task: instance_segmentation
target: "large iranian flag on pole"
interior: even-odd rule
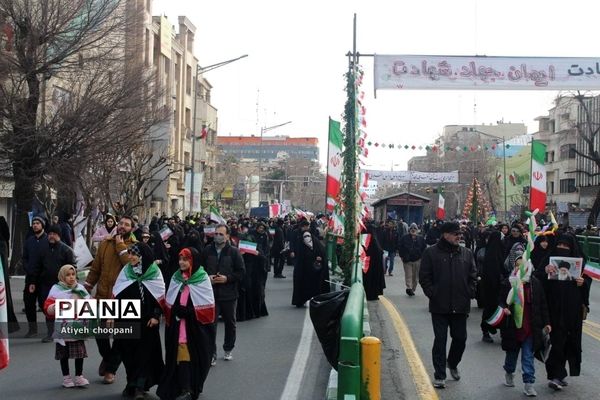
[[[339,121],[332,120],[330,117],[329,122],[329,133],[328,154],[326,187],[327,201],[326,207],[327,211],[332,212],[339,196],[341,188],[340,180],[343,167],[342,149],[343,139]]]
[[[544,213],[546,202],[546,171],[544,163],[546,150],[546,145],[538,141],[534,140],[532,141],[531,160],[531,173],[530,196],[530,209],[533,210],[538,209],[540,213]]]
[[[446,219],[445,218],[445,200],[442,194],[440,192],[439,197],[439,199],[438,206],[436,214],[437,219],[442,220]]]

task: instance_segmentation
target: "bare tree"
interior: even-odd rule
[[[48,0],[42,1],[0,0],[0,23],[3,27],[0,42],[0,121],[0,145],[2,149],[0,168],[11,173],[15,183],[14,196],[16,207],[13,254],[20,254],[23,240],[28,224],[27,213],[36,197],[47,198],[49,193],[36,193],[36,189],[73,191],[85,174],[78,173],[97,163],[104,164],[135,148],[143,141],[151,127],[164,119],[168,112],[156,99],[161,97],[160,91],[142,59],[134,54],[144,52],[139,42],[143,36],[141,15],[138,2],[123,0]],[[12,257],[11,268],[17,263],[19,257]]]

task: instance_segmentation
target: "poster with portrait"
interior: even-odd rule
[[[550,258],[550,265],[556,266],[557,272],[548,274],[548,280],[558,280],[562,281],[573,280],[577,278],[581,277],[583,266],[583,259],[574,257],[562,257],[554,256]]]

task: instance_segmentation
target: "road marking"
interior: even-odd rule
[[[592,321],[588,319],[584,321],[584,324],[587,324],[598,329],[600,329],[600,324]]]
[[[289,372],[284,389],[279,400],[293,400],[298,399],[298,397],[302,383],[302,379],[307,365],[314,333],[309,314],[309,311],[307,307],[305,315],[300,341],[295,355],[294,360]]]
[[[414,343],[410,332],[404,320],[394,305],[384,296],[380,296],[380,302],[386,309],[392,320],[396,332],[400,340],[409,365],[411,374],[416,387],[417,393],[422,400],[438,400],[439,398],[431,383],[430,379]]]
[[[583,326],[583,332],[592,337],[595,339],[600,341],[600,333],[589,326],[588,327],[585,323]]]

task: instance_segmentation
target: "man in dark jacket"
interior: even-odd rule
[[[32,230],[33,234],[26,238],[24,245],[22,259],[27,282],[35,282],[34,275],[35,269],[38,264],[42,252],[48,245],[48,240],[47,235],[44,230],[46,222],[42,217],[37,216],[32,218]],[[44,301],[40,296],[39,288],[37,288],[31,293],[29,285],[25,285],[23,296],[25,311],[28,323],[28,331],[24,338],[31,338],[37,336],[37,322],[36,301],[41,309]]]
[[[243,279],[245,271],[243,260],[238,250],[229,244],[229,227],[224,224],[220,224],[215,227],[214,241],[206,247],[200,257],[200,264],[205,267],[213,286],[215,301],[215,321],[213,325],[211,334],[213,358],[212,365],[216,365],[216,341],[218,318],[220,314],[225,324],[225,335],[223,349],[225,351],[224,360],[233,360],[232,353],[236,338],[236,304],[238,296],[238,284]]]
[[[399,244],[399,254],[403,262],[405,274],[406,293],[410,296],[414,296],[419,276],[419,272],[422,255],[426,247],[424,238],[418,234],[418,228],[416,224],[412,224],[408,233],[401,238]]]
[[[457,367],[461,360],[465,348],[467,336],[466,324],[470,308],[470,300],[475,297],[477,271],[472,251],[459,245],[460,235],[460,227],[458,223],[452,222],[446,222],[440,228],[441,238],[437,244],[426,249],[422,256],[419,281],[425,294],[429,299],[429,310],[431,314],[435,338],[432,353],[435,372],[433,385],[437,388],[445,388],[446,368],[447,366],[454,380],[460,380],[460,375]],[[452,340],[449,352],[446,358],[446,350],[448,327]]]
[[[42,303],[46,300],[53,285],[58,283],[58,272],[63,265],[70,264],[75,266],[76,262],[73,250],[61,241],[61,229],[58,225],[54,225],[48,228],[48,245],[43,247],[42,249],[30,281],[26,282],[29,289],[30,293],[35,293],[36,289],[38,290]],[[46,319],[47,330],[48,330],[46,337],[41,340],[45,343],[53,341],[52,336],[54,330],[54,323],[53,319]]]
[[[386,259],[384,261],[384,268],[385,266],[384,275],[386,270],[390,277],[393,275],[394,263],[395,256],[398,243],[398,231],[394,225],[393,221],[388,220],[385,225],[381,233],[381,243],[383,250],[387,251],[388,254]]]

